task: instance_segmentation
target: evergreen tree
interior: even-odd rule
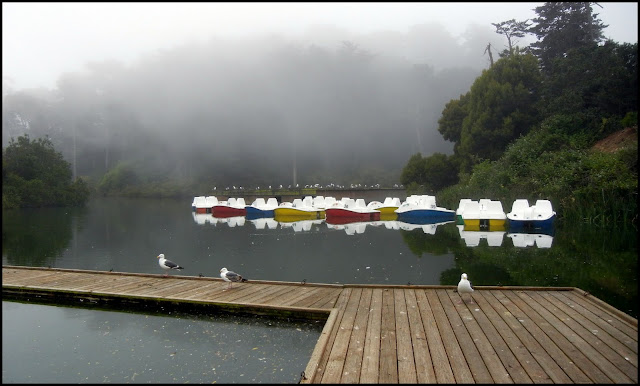
[[[538,17],[533,19],[534,24],[528,31],[537,36],[538,41],[530,45],[532,53],[537,56],[544,73],[552,72],[553,59],[563,57],[572,49],[604,41],[603,29],[607,27],[597,18],[598,14],[593,13],[592,4],[598,3],[584,2],[547,2],[542,6],[534,8]]]

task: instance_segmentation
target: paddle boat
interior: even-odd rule
[[[192,210],[197,213],[211,213],[212,207],[218,203],[218,199],[214,196],[198,196],[194,198],[192,204]]]
[[[368,208],[363,198],[361,199],[343,198],[342,200],[338,201],[328,208],[325,211],[327,219],[338,217],[341,217],[351,219],[356,219],[360,221],[376,220],[380,220],[380,211],[375,209]]]
[[[244,216],[246,215],[246,206],[244,198],[240,197],[240,198],[231,197],[226,201],[219,201],[214,205],[212,207],[211,211],[214,217],[223,218],[223,217]]]
[[[470,201],[465,204],[462,211],[463,226],[468,230],[475,230],[489,228],[493,230],[503,230],[506,224],[506,215],[503,210],[501,202],[488,199],[481,199],[478,201]]]
[[[247,218],[251,218],[272,217],[275,215],[274,210],[280,205],[275,197],[268,198],[265,202],[265,198],[259,197],[254,200],[251,205],[246,206],[246,214]]]
[[[401,204],[399,208],[394,211],[398,216],[398,220],[403,221],[413,218],[415,219],[424,218],[436,218],[441,221],[455,220],[455,211],[436,206],[436,200],[435,196],[425,195],[411,195]]]
[[[464,223],[462,217],[462,213],[466,204],[473,201],[473,200],[465,198],[464,198],[459,201],[459,205],[457,209],[456,210],[456,224],[459,225],[463,225]]]
[[[552,208],[552,203],[548,200],[537,200],[535,205],[529,206],[528,200],[524,199],[516,199],[512,205],[512,210],[506,216],[508,220],[510,229],[532,229],[547,228],[552,226],[556,217],[556,213]]]
[[[381,215],[390,214],[394,214],[397,209],[401,206],[401,202],[399,198],[395,197],[386,197],[383,202],[377,201],[372,201],[367,204],[368,208],[380,211]]]
[[[287,217],[297,216],[298,217],[312,219],[321,219],[325,218],[325,211],[313,206],[313,202],[311,197],[307,196],[304,200],[297,198],[293,200],[293,202],[281,202],[278,207],[274,209],[274,216]]]

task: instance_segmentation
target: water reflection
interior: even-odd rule
[[[568,224],[558,221],[552,233],[530,233],[508,229],[494,230],[459,228],[454,223],[432,224],[410,224],[391,219],[355,224],[332,224],[324,219],[302,220],[296,218],[232,219],[215,218],[209,213],[192,215],[182,200],[114,199],[92,200],[85,214],[60,210],[3,211],[3,264],[128,272],[163,274],[157,263],[156,255],[163,253],[187,268],[175,275],[218,277],[220,267],[230,266],[257,280],[357,284],[399,284],[456,285],[462,272],[468,273],[475,285],[567,286],[580,288],[632,315],[637,314],[637,231],[633,229],[608,229],[586,224]]]
[[[495,247],[501,247],[503,239],[506,232],[498,230],[488,231],[490,230],[484,231],[477,228],[471,230],[467,227],[463,225],[457,225],[459,232],[460,236],[464,241],[466,246],[471,247],[475,247],[479,246],[482,239],[486,240],[488,246]]]
[[[435,235],[438,226],[452,223],[456,220],[440,221],[436,218],[430,218],[395,220],[396,216],[391,219],[386,219],[374,221],[357,221],[353,219],[342,217],[334,217],[327,219],[302,219],[298,216],[279,216],[277,221],[274,217],[251,216],[215,217],[209,213],[192,213],[194,220],[198,225],[225,223],[230,227],[239,227],[245,225],[245,219],[249,220],[258,230],[269,229],[276,230],[279,224],[281,228],[290,228],[297,232],[310,231],[316,225],[326,223],[328,229],[344,231],[348,235],[364,234],[368,226],[373,227],[384,226],[385,229],[411,231],[419,228],[426,234]],[[467,247],[477,247],[484,239],[488,246],[501,247],[505,234],[511,239],[514,247],[528,247],[535,246],[539,248],[552,248],[554,228],[534,229],[530,230],[520,229],[520,233],[507,233],[504,226],[490,228],[472,227],[458,224],[459,234]]]
[[[540,233],[510,233],[506,235],[512,240],[514,247],[524,248],[534,246],[534,245],[539,248],[551,248],[553,241],[553,236],[548,234]]]
[[[297,383],[310,357],[322,327],[320,323],[299,323],[255,317],[229,317],[223,314],[211,315],[197,315],[173,312],[168,314],[145,312],[133,313],[3,301],[3,360],[2,383],[260,383]]]

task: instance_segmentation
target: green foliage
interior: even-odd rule
[[[533,19],[534,24],[529,31],[537,36],[538,41],[531,45],[532,52],[538,57],[544,72],[549,73],[554,71],[552,64],[553,60],[562,57],[572,49],[594,44],[604,40],[603,29],[607,27],[597,18],[598,14],[594,13],[590,2],[548,2],[542,6],[534,8],[539,17]]]
[[[462,169],[469,171],[476,159],[480,160],[484,159],[495,160],[500,156],[508,144],[529,130],[539,119],[537,107],[539,95],[540,77],[536,58],[529,54],[521,54],[516,50],[513,55],[500,59],[491,69],[483,71],[482,75],[472,85],[467,106],[467,115],[463,121],[458,152],[463,158]]]
[[[12,138],[7,148],[3,150],[3,208],[62,206],[81,206],[85,205],[90,193],[86,184],[81,178],[73,182],[70,164],[64,160],[61,153],[56,152],[49,138],[38,138],[32,141],[27,134],[16,139]]]
[[[608,42],[602,46],[591,45],[571,50],[564,56],[554,60],[554,71],[545,79],[543,92],[544,98],[548,101],[545,105],[545,115],[564,114],[576,116],[584,122],[581,131],[594,133],[594,137],[601,138],[624,127],[620,120],[626,115],[637,111],[638,100],[637,65],[637,43],[633,46],[617,44],[613,42]]]
[[[457,183],[458,179],[457,175],[458,167],[454,157],[439,153],[435,153],[427,157],[422,157],[421,153],[417,153],[411,157],[401,174],[401,183],[405,185],[408,191],[412,194],[434,194],[445,187],[450,186]]]
[[[104,194],[119,192],[130,186],[136,185],[139,181],[137,175],[130,163],[122,162],[105,174],[98,186],[99,191]]]

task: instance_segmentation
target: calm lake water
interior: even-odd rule
[[[517,234],[506,231],[468,232],[454,222],[438,225],[415,225],[394,221],[341,225],[332,225],[323,220],[311,222],[278,222],[273,219],[252,220],[242,217],[225,219],[215,218],[210,214],[196,216],[191,210],[191,200],[103,198],[92,200],[87,208],[23,209],[3,212],[3,265],[32,266],[162,274],[156,256],[160,253],[186,268],[172,275],[218,277],[220,268],[225,267],[252,279],[316,283],[417,284],[456,285],[462,272],[466,272],[474,285],[553,286],[578,287],[637,318],[637,232],[635,228],[615,231],[591,225],[558,223],[551,234]],[[311,338],[311,349],[301,362],[303,367],[292,369],[286,379],[273,382],[296,382],[307,363],[317,336]],[[3,301],[3,328],[6,316],[21,312],[14,302],[6,309]]]

